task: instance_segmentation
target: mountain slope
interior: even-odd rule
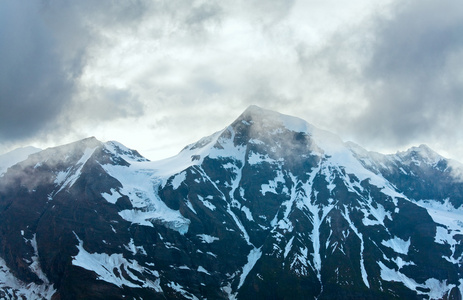
[[[252,106],[227,128],[184,148],[176,157],[152,163],[117,142],[102,143],[93,138],[36,153],[8,170],[0,180],[0,255],[3,259],[0,276],[0,292],[13,298],[35,292],[38,298],[71,299],[173,298],[186,299],[207,298],[312,299],[431,298],[459,299],[463,293],[463,222],[463,182],[455,175],[462,170],[456,163],[444,159],[424,145],[392,156],[369,152],[357,145],[343,142],[335,135],[318,129],[302,120]]]

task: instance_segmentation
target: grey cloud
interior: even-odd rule
[[[30,2],[5,0],[0,3],[0,98],[0,140],[3,145],[21,141],[36,136],[46,137],[78,127],[79,122],[91,119],[77,111],[70,111],[82,103],[82,95],[87,96],[87,107],[107,107],[103,110],[92,109],[94,120],[103,121],[141,113],[141,106],[136,96],[130,92],[112,87],[85,87],[80,82],[80,77],[88,64],[92,63],[93,51],[101,47],[108,47],[112,41],[107,38],[105,30],[117,32],[134,30],[146,12],[147,4],[142,1],[123,2],[119,4],[109,1],[34,1]],[[95,91],[96,95],[88,96],[89,89]]]
[[[401,144],[414,140],[433,139],[446,130],[463,127],[461,116],[463,112],[463,83],[461,75],[463,52],[463,12],[458,1],[413,1],[402,4],[397,8],[392,19],[381,19],[376,21],[374,33],[375,40],[372,46],[371,60],[365,67],[361,78],[366,82],[366,95],[369,105],[357,123],[367,137],[383,136]],[[381,124],[377,128],[369,124]]]
[[[82,84],[81,75],[103,54],[127,36],[160,40],[161,47],[193,47],[201,52],[201,45],[213,42],[215,29],[226,18],[242,18],[243,10],[249,19],[266,26],[284,17],[292,6],[292,1],[275,0],[263,6],[258,2],[244,1],[232,4],[210,1],[203,2],[182,0],[164,1],[134,1],[124,2],[102,1],[53,1],[21,2],[1,1],[0,57],[2,68],[0,72],[0,85],[2,92],[0,96],[0,138],[3,143],[22,140],[37,136],[47,137],[71,130],[76,130],[82,122],[97,122],[142,115],[145,107],[142,102],[158,100],[140,99],[137,91],[144,88],[104,86],[87,86]],[[182,86],[175,86],[172,95],[178,94],[187,101],[193,101],[190,96],[201,97],[203,92],[208,95],[223,92],[223,84],[204,72],[205,76],[190,76],[193,81]],[[167,86],[158,89],[170,92]],[[192,96],[191,89],[196,90]]]
[[[463,100],[463,34],[463,13],[460,2],[454,0],[436,1],[414,1],[405,2],[399,1],[393,2],[389,12],[377,14],[352,26],[341,29],[329,39],[323,47],[312,50],[309,45],[301,44],[297,50],[304,75],[314,91],[331,89],[345,96],[345,103],[338,102],[333,110],[333,123],[330,128],[335,128],[340,132],[353,138],[361,144],[378,149],[386,147],[390,149],[420,143],[444,144],[449,142],[447,132],[457,139],[463,137],[456,128],[463,128]]]
[[[205,26],[209,22],[216,24],[220,22],[222,16],[223,10],[218,4],[214,2],[210,3],[211,2],[205,2],[191,8],[187,14],[185,19],[185,23],[190,26]]]
[[[413,143],[430,143],[430,138],[437,139],[440,132],[454,128],[463,128],[463,73],[463,12],[458,1],[444,0],[439,2],[414,0],[406,2],[394,1],[388,14],[379,14],[350,27],[345,26],[331,37],[322,37],[323,46],[305,35],[315,23],[294,17],[294,7],[310,9],[311,5],[284,0],[260,1],[191,1],[187,0],[131,1],[59,1],[23,2],[7,0],[0,2],[0,134],[1,143],[30,137],[59,135],[73,130],[125,118],[137,118],[165,131],[167,126],[174,132],[185,132],[192,128],[208,133],[211,124],[224,124],[225,117],[232,121],[249,103],[302,117],[318,126],[344,134],[366,146],[373,144],[392,147]],[[317,17],[325,13],[325,4],[319,4]]]
[[[463,27],[463,14],[460,2],[453,0],[446,0],[437,2],[428,0],[420,1],[414,1],[397,4],[393,11],[394,15],[391,19],[378,19],[373,32],[377,38],[372,59],[374,63],[366,68],[366,76],[381,79],[391,75],[395,78],[402,76],[409,78],[412,73],[418,78],[429,77],[429,71],[435,71],[443,68],[449,55],[456,51],[460,50],[463,45],[463,38],[461,34]]]
[[[77,98],[73,103],[71,107],[64,117],[67,119],[73,118],[70,114],[77,115],[78,118],[87,122],[92,122],[92,120],[98,120],[98,122],[121,118],[125,118],[142,115],[144,112],[144,105],[140,100],[138,96],[129,90],[123,89],[97,86],[93,86],[86,89],[81,89]]]
[[[24,3],[17,1],[2,1],[0,12],[0,63],[1,67],[0,74],[0,140],[19,139],[29,137],[46,128],[50,125],[55,116],[61,111],[73,92],[74,85],[68,73],[62,64],[62,58],[56,50],[56,41],[47,31],[46,25],[38,14],[40,8],[37,2],[30,2],[30,6],[24,6]]]

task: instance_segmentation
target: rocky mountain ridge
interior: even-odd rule
[[[150,162],[135,151],[115,142],[102,143],[93,138],[39,152],[8,169],[0,178],[0,295],[7,299],[172,299],[334,299],[461,299],[463,292],[463,182],[458,176],[461,167],[423,145],[391,156],[370,152],[352,143],[345,143],[334,134],[318,129],[302,120],[252,106],[228,127],[185,148],[176,156],[162,161]]]

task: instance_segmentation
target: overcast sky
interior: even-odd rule
[[[303,118],[313,125],[336,133],[344,140],[351,140],[370,150],[391,153],[424,143],[445,156],[463,161],[463,11],[460,0],[429,1],[361,0],[344,1],[326,0],[270,0],[198,1],[184,0],[139,1],[82,0],[33,1],[1,0],[0,5],[0,154],[25,144],[46,148],[93,136],[103,141],[116,140],[154,160],[174,155],[186,145],[225,127],[251,104]]]

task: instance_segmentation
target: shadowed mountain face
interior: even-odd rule
[[[25,160],[9,168],[0,178],[0,298],[14,299],[215,299],[461,299],[463,292],[463,188],[461,166],[440,156],[424,145],[392,156],[369,152],[352,143],[344,143],[335,135],[318,129],[302,120],[252,106],[227,128],[186,147],[176,156],[159,162],[151,162],[117,142],[102,143],[93,138],[32,154]]]

